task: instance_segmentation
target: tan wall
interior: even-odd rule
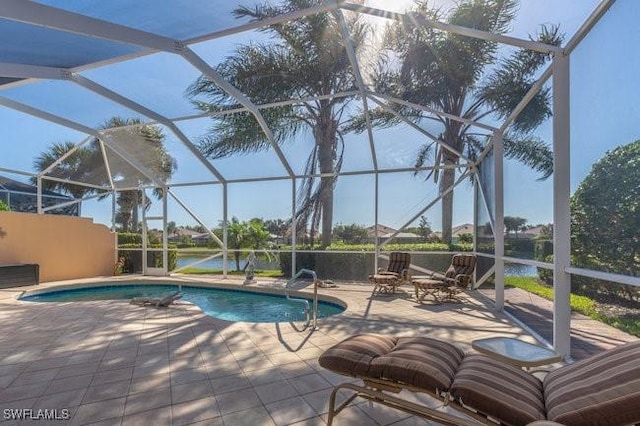
[[[42,282],[112,275],[116,258],[116,234],[111,232],[106,226],[93,223],[92,219],[55,215],[40,215],[29,213],[6,212],[0,211],[0,264],[25,263],[36,263],[40,265],[40,281]]]

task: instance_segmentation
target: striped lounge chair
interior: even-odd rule
[[[378,272],[369,276],[369,280],[374,284],[373,294],[385,292],[386,293],[395,293],[398,286],[409,281],[409,269],[411,262],[411,257],[409,253],[403,252],[391,252],[389,255],[389,263],[386,270],[379,268]]]
[[[320,365],[334,372],[362,380],[362,385],[352,382],[337,385],[330,396],[328,420],[329,426],[337,414],[358,396],[443,424],[463,425],[472,424],[535,425],[623,425],[640,423],[640,342],[629,343],[552,371],[541,379],[513,365],[479,354],[467,354],[454,345],[439,340],[422,337],[392,337],[370,334],[351,337],[325,351],[319,358]],[[464,418],[452,412],[426,406],[394,395],[405,389],[429,394],[441,400],[442,404],[463,411],[471,417]],[[335,401],[338,390],[347,390],[351,393],[344,403],[336,407]]]

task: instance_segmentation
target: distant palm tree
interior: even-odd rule
[[[235,53],[217,67],[217,71],[255,103],[262,104],[291,99],[329,95],[355,89],[355,81],[337,19],[332,13],[318,13],[287,22],[271,25],[262,29],[269,37],[269,41],[239,46]],[[301,102],[297,104],[261,110],[279,145],[291,140],[308,130],[315,140],[314,148],[307,159],[305,170],[306,175],[338,173],[341,169],[343,154],[343,139],[349,119],[347,106],[352,99],[343,97]],[[255,118],[248,113],[218,116],[209,134],[201,141],[201,151],[210,158],[219,158],[238,153],[256,152],[269,149],[270,144]],[[324,246],[330,245],[333,216],[333,197],[336,177],[324,175],[318,180],[312,177],[305,178],[298,193],[299,205],[296,215],[301,228],[309,224],[312,236],[317,232],[321,222],[322,234],[321,241]],[[236,106],[235,102],[213,82],[202,75],[188,90],[196,105],[204,111],[217,111]],[[247,18],[255,22],[295,10],[318,5],[317,0],[286,0],[277,6],[263,5],[254,8],[240,7],[234,10],[235,18]],[[348,24],[357,53],[363,48],[368,26],[356,18],[349,18]],[[204,97],[207,102],[197,101],[199,96]]]
[[[169,181],[177,166],[176,161],[167,152],[164,145],[165,135],[158,126],[150,125],[143,125],[140,119],[126,119],[119,117],[113,117],[101,127],[109,132],[113,143],[118,144],[138,162],[143,164],[158,181],[165,182]],[[118,211],[115,222],[121,225],[123,232],[138,231],[139,219],[138,211],[140,207],[147,209],[151,206],[149,202],[143,203],[142,191],[131,190],[127,191],[120,191],[117,199]],[[143,174],[127,161],[118,156],[110,156],[110,167],[114,179],[119,179],[121,185],[126,182],[126,186],[148,185],[155,183],[150,177]],[[155,188],[153,192],[156,198],[162,198],[162,188]]]
[[[506,59],[498,60],[498,48],[496,43],[429,28],[397,22],[388,27],[384,40],[386,54],[372,77],[377,90],[413,103],[431,107],[439,111],[473,120],[479,120],[490,115],[499,119],[506,119],[534,83],[539,69],[549,60],[549,56],[527,50],[519,50]],[[504,138],[505,154],[539,171],[544,179],[552,174],[552,152],[545,143],[530,133],[551,115],[548,89],[542,89],[519,115]],[[419,0],[413,4],[413,12],[426,18],[499,34],[506,33],[515,16],[518,0],[461,0],[446,14],[430,7],[428,0]],[[444,117],[429,115],[414,108],[393,106],[396,110],[416,123],[425,119],[433,120],[441,125],[440,139],[449,147],[473,160],[486,147],[486,137],[473,132],[470,125]],[[429,160],[435,166],[451,166],[459,164],[459,154],[428,141],[417,154],[416,167],[421,167]],[[442,197],[442,241],[451,243],[453,196],[452,191]],[[552,45],[559,45],[562,39],[556,26],[550,29],[543,27],[537,40]],[[431,174],[440,185],[441,192],[454,184],[455,168],[446,168],[439,179],[438,171]],[[397,117],[381,110],[375,110],[374,124],[380,126],[393,126],[399,122]]]
[[[119,144],[125,153],[130,153],[139,163],[143,163],[158,180],[165,182],[169,180],[177,166],[175,161],[166,151],[164,144],[164,135],[161,129],[152,125],[143,125],[139,119],[128,119],[113,117],[102,126],[103,129],[109,129],[107,137],[111,138],[111,143]],[[109,183],[102,152],[98,140],[94,139],[81,147],[62,161],[46,175],[62,179],[108,187]],[[120,191],[117,201],[119,208],[116,219],[125,232],[138,229],[138,209],[142,199],[140,191]],[[118,181],[120,185],[132,187],[144,184],[151,184],[152,180],[144,175],[124,159],[116,155],[109,155],[109,166],[113,179]],[[75,144],[71,142],[54,143],[34,160],[34,168],[39,172],[46,170],[49,166],[74,148]],[[43,188],[66,193],[78,199],[100,191],[93,188],[62,182],[42,179]],[[162,195],[160,189],[155,189],[154,193],[158,198]],[[37,178],[31,178],[35,185]]]
[[[66,179],[77,182],[99,184],[104,182],[95,182],[95,174],[93,166],[96,161],[103,162],[97,143],[95,141],[79,148],[56,166],[56,167],[46,175],[62,179]],[[65,142],[53,143],[48,149],[37,156],[34,161],[34,169],[40,173],[50,167],[52,164],[75,148],[76,144],[72,142]],[[53,191],[61,192],[73,196],[76,200],[95,192],[94,188],[56,181],[43,179],[42,182],[43,189]],[[31,180],[34,185],[37,184],[37,178],[33,177]]]

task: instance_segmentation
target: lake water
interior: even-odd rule
[[[518,276],[537,276],[537,268],[534,266],[511,263],[507,263],[505,266],[505,275]],[[210,269],[223,270],[223,258],[215,258],[194,266],[195,268],[206,269]],[[275,258],[271,263],[265,260],[257,259],[256,262],[256,269],[280,269],[279,263]],[[177,258],[177,267],[183,267],[202,258],[191,256],[186,256]],[[228,270],[235,270],[235,260],[229,258],[228,263]],[[246,261],[245,259],[240,259],[240,267],[244,268]]]
[[[223,261],[222,256],[218,258],[210,259],[194,266],[194,268],[203,269],[210,269],[223,270]],[[275,259],[271,262],[260,259],[256,259],[255,269],[279,269],[279,262]],[[177,258],[177,267],[180,268],[203,258],[200,257],[187,256]],[[228,260],[228,270],[235,270],[236,268],[235,260],[231,256]],[[246,259],[240,258],[240,268],[242,269],[246,264]]]

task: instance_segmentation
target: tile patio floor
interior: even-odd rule
[[[320,320],[318,329],[312,332],[297,332],[289,323],[273,324],[233,323],[205,316],[196,306],[183,302],[166,309],[138,307],[123,301],[107,301],[60,303],[38,303],[17,301],[14,297],[26,288],[0,290],[0,409],[0,425],[26,424],[117,425],[324,425],[331,386],[346,380],[319,367],[317,358],[326,348],[355,333],[374,332],[406,336],[423,335],[445,339],[469,349],[471,340],[497,335],[507,335],[535,342],[526,332],[482,302],[471,297],[463,304],[419,305],[406,294],[371,298],[371,285],[340,284],[338,288],[320,289],[321,293],[337,297],[349,305],[343,314]],[[430,423],[388,408],[363,402],[343,411],[336,419],[335,425],[416,425]],[[70,421],[7,421],[5,409],[69,409]],[[423,403],[433,404],[434,400],[418,396]],[[282,285],[265,281],[264,286]]]

